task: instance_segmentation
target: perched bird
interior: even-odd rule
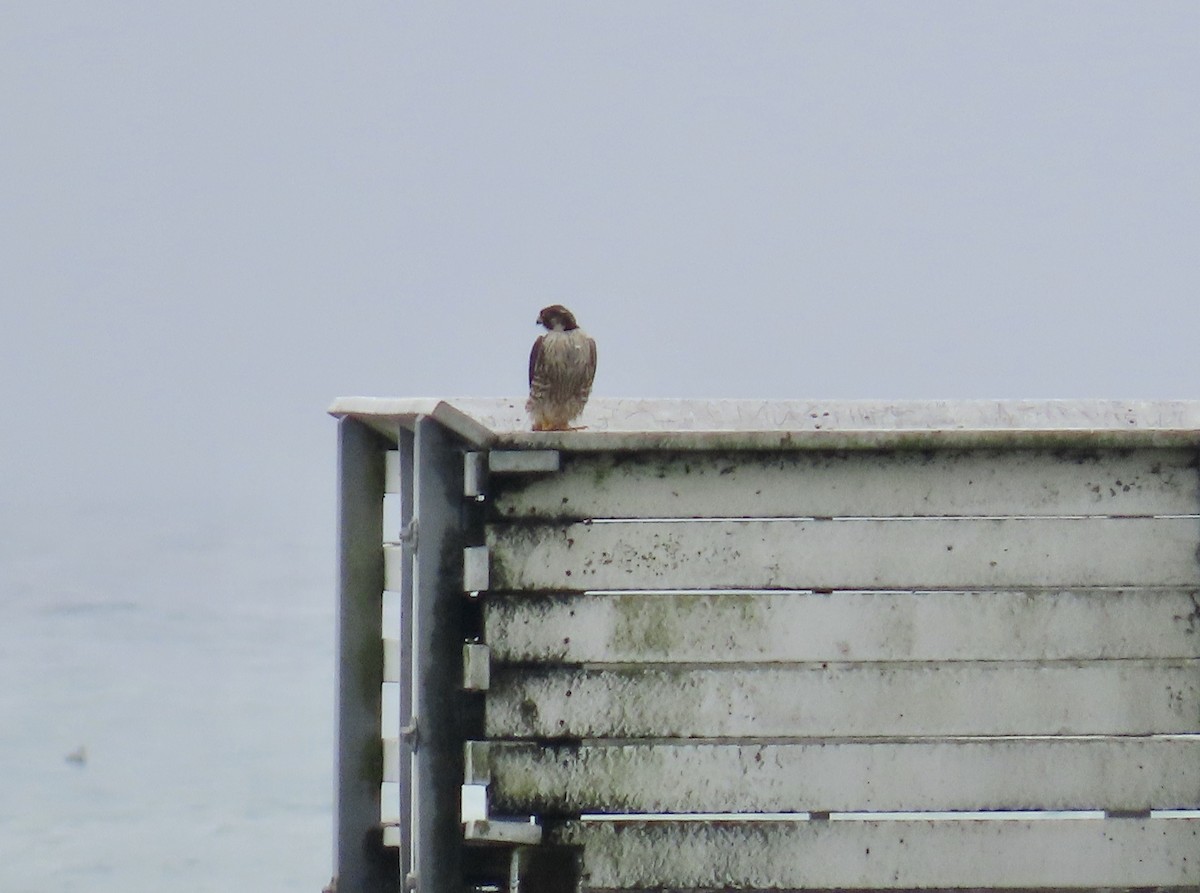
[[[579,327],[573,314],[561,305],[551,305],[541,310],[537,322],[548,330],[535,340],[529,359],[529,397],[525,408],[531,417],[533,431],[555,431],[570,430],[570,423],[581,414],[588,399],[596,370],[597,356],[595,341]]]

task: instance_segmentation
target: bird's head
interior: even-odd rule
[[[556,304],[546,307],[540,311],[537,322],[548,330],[568,331],[579,328],[574,316],[565,306]]]

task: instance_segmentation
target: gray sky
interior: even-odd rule
[[[254,518],[311,536],[329,529],[334,428],[322,413],[335,395],[519,394],[538,308],[566,302],[600,343],[599,395],[827,397],[1200,397],[1200,288],[1200,6],[1190,2],[932,2],[286,3],[54,1],[0,6],[0,296],[0,365],[7,422],[0,429],[3,500],[144,511],[154,501],[195,506],[205,518]]]
[[[53,512],[160,514],[164,523],[215,526],[250,523],[314,542],[329,530],[334,429],[323,410],[335,395],[519,394],[538,308],[564,301],[601,344],[597,394],[626,396],[861,397],[1200,397],[1196,335],[1200,318],[1200,7],[1193,3],[364,3],[360,5],[64,1],[6,3],[0,10],[0,296],[0,363],[8,422],[0,428],[3,501]]]
[[[291,579],[317,610],[332,610],[334,424],[324,411],[335,396],[519,395],[540,306],[565,302],[600,343],[599,395],[793,398],[1200,397],[1200,4],[1189,2],[660,2],[546,3],[13,0],[0,4],[0,518],[0,562],[34,543],[55,577],[183,597],[215,588],[262,594],[265,580]],[[222,550],[237,543],[254,557],[235,566]],[[271,593],[278,603],[300,612],[292,593]],[[307,700],[328,694],[297,682]]]

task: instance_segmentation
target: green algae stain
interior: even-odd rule
[[[699,594],[682,596],[652,595],[623,596],[614,603],[615,615],[611,643],[618,654],[660,660],[700,660],[719,659],[723,651],[736,647],[739,638],[744,642],[761,642],[769,627],[769,610],[762,600],[753,596],[730,594]]]

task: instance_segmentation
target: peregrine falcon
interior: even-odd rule
[[[552,305],[541,310],[537,322],[548,330],[535,340],[529,359],[529,379],[530,391],[525,410],[531,415],[533,431],[554,431],[571,430],[570,423],[581,414],[589,396],[597,365],[597,355],[595,341],[579,327],[573,314],[561,305]]]

